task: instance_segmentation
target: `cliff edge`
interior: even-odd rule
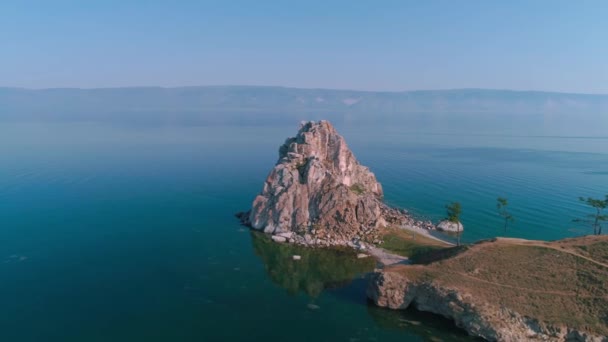
[[[432,312],[449,318],[472,335],[492,341],[583,341],[606,342],[608,333],[608,236],[588,236],[580,238],[549,242],[502,238],[477,244],[455,251],[455,256],[433,262],[427,265],[401,265],[386,268],[374,274],[368,288],[368,297],[379,306],[402,310],[413,304],[418,310]]]

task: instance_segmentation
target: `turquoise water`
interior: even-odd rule
[[[413,311],[397,312],[370,307],[364,297],[365,273],[371,266],[340,254],[313,254],[272,244],[242,228],[233,216],[236,211],[247,209],[277,157],[278,147],[297,127],[132,127],[89,124],[0,124],[0,296],[0,339],[4,341],[179,341],[264,340],[323,341],[411,341],[468,339],[446,321]],[[608,192],[608,138],[584,138],[438,135],[391,127],[338,127],[361,162],[371,167],[384,186],[387,201],[434,220],[442,217],[446,202],[458,199],[463,205],[464,241],[505,234],[495,211],[495,197],[508,196],[516,220],[506,235],[529,238],[554,239],[582,234],[571,225],[571,220],[588,212],[577,200],[577,196],[602,196]],[[292,252],[304,255],[302,262],[288,260]]]

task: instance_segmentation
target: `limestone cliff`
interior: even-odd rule
[[[540,322],[536,319],[523,316],[505,306],[495,306],[490,303],[479,303],[472,299],[473,295],[461,293],[453,289],[443,287],[433,282],[411,282],[405,276],[392,272],[376,272],[373,277],[368,288],[368,297],[374,301],[378,306],[394,309],[404,309],[413,304],[418,310],[435,313],[453,320],[457,325],[473,335],[491,341],[497,341],[514,342],[536,340],[543,341],[557,341],[606,342],[608,338],[596,334],[592,334],[562,325],[557,326]]]
[[[328,121],[303,123],[296,136],[286,140],[279,150],[279,159],[265,181],[262,191],[255,199],[250,211],[240,216],[243,222],[251,227],[295,242],[324,245],[342,245],[360,241],[371,241],[377,239],[376,229],[386,225],[387,221],[398,221],[405,218],[397,211],[389,208],[382,203],[382,188],[371,171],[359,163],[347,145],[344,139]]]

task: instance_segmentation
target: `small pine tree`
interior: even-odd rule
[[[502,197],[498,197],[497,200],[497,207],[498,213],[504,220],[504,232],[506,235],[508,224],[508,223],[514,221],[514,219],[512,215],[508,212],[507,208],[508,204],[508,200],[507,199]]]
[[[608,196],[607,194],[604,200],[599,199],[579,197],[580,201],[595,209],[595,213],[587,215],[587,218],[583,219],[575,219],[574,222],[583,223],[589,225],[593,228],[593,235],[602,235],[602,223],[608,221],[608,215],[603,215],[603,210],[608,208]]]
[[[458,202],[453,202],[447,205],[446,204],[447,214],[447,219],[451,222],[456,223],[458,226],[457,237],[457,244],[459,247],[460,243],[460,239],[462,231],[460,229],[460,216],[462,212],[462,208],[460,203]]]
[[[447,214],[447,219],[452,222],[456,223],[460,222],[460,216],[462,212],[462,208],[460,203],[458,202],[453,202],[447,205],[446,204]]]

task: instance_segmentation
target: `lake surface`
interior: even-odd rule
[[[364,296],[365,275],[374,265],[347,254],[309,251],[270,243],[265,236],[243,229],[234,217],[236,211],[247,210],[277,158],[279,145],[296,131],[297,125],[286,127],[134,127],[93,124],[0,124],[0,339],[4,341],[287,341],[382,341],[471,340],[449,323],[432,315],[380,309],[368,304]],[[471,136],[422,133],[396,127],[361,127],[337,126],[361,162],[373,170],[384,187],[387,202],[433,220],[443,218],[445,203],[456,200],[462,203],[465,242],[505,234],[495,208],[496,196],[506,196],[516,220],[505,235],[536,239],[558,239],[590,232],[574,226],[571,221],[589,212],[577,199],[579,195],[601,197],[608,193],[608,138],[561,137]],[[300,262],[290,260],[293,253],[304,256]]]

